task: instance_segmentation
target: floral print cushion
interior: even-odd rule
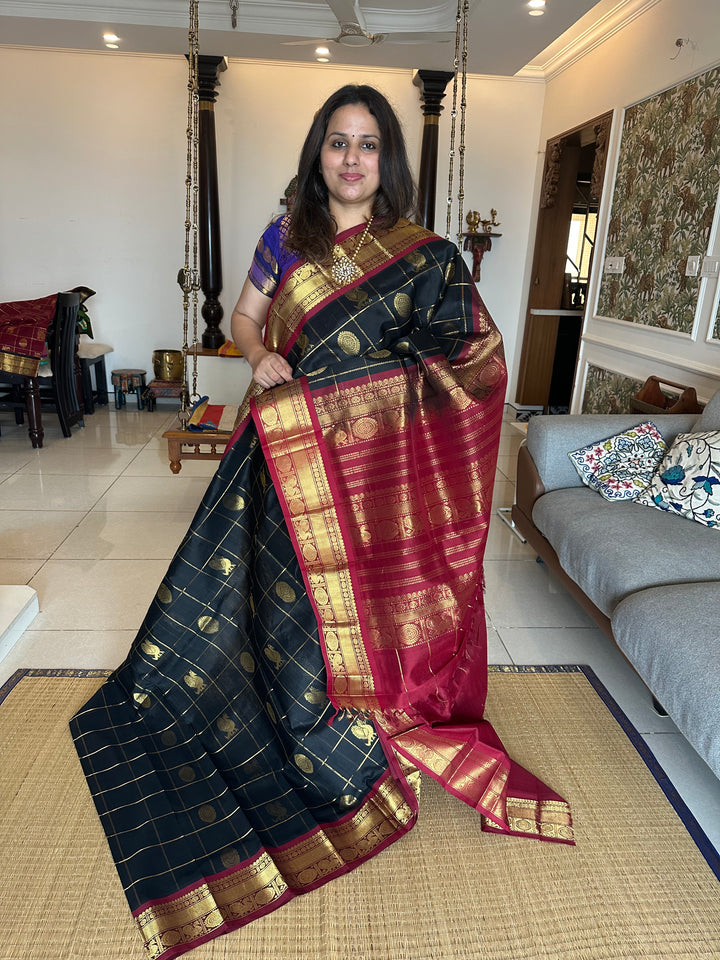
[[[637,498],[637,502],[695,520],[710,527],[720,527],[720,431],[707,431],[679,435],[666,454],[646,490]]]
[[[667,450],[667,446],[653,422],[646,421],[621,433],[567,454],[585,484],[598,492],[607,500],[634,500],[649,484],[657,467]]]

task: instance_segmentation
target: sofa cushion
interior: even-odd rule
[[[570,460],[585,484],[608,500],[633,500],[648,486],[658,465],[668,447],[652,422],[646,421],[627,430],[569,453]]]
[[[689,582],[674,585],[650,588],[628,596],[618,604],[612,618],[613,634],[617,643],[683,734],[720,778],[720,590],[716,583]]]
[[[547,492],[536,501],[532,514],[533,522],[553,547],[563,568],[601,611],[610,617],[618,603],[627,595],[651,586],[703,580],[720,581],[720,554],[717,531],[672,514],[642,508],[635,502],[608,502],[587,487],[580,486]]]
[[[571,451],[595,442],[600,438],[611,436],[635,426],[643,421],[643,416],[636,414],[581,414],[569,415],[535,416],[528,422],[527,449],[537,467],[540,478],[547,491],[575,486],[580,487],[582,482],[567,455]],[[670,445],[678,433],[694,430],[698,416],[694,414],[684,414],[670,415],[664,414],[653,421],[666,443]]]
[[[720,430],[679,435],[661,462],[647,489],[636,499],[639,504],[657,508],[715,528],[720,527]]]

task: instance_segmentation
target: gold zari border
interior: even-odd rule
[[[553,840],[574,843],[574,833],[569,804],[564,801],[538,801],[508,797],[506,802],[507,806],[507,822],[512,832]],[[488,826],[492,829],[498,829],[491,821]]]
[[[39,358],[32,358],[0,351],[0,371],[24,376],[33,377],[37,376],[40,361]]]
[[[509,815],[504,798],[508,776],[508,768],[496,757],[488,755],[483,759],[468,750],[468,743],[460,742],[452,743],[440,734],[434,737],[431,731],[426,737],[422,728],[392,735],[392,743],[397,749],[425,767],[428,772],[476,809],[481,807],[488,815],[497,817],[500,822],[506,822]]]
[[[315,440],[312,420],[300,381],[292,381],[282,390],[269,391],[257,400],[257,410],[289,514],[289,518],[307,573],[310,594],[316,607],[334,687],[333,698],[339,708],[377,709],[372,674],[367,658],[340,523],[320,450]]]
[[[167,951],[180,947],[187,949],[212,936],[225,924],[237,926],[250,921],[256,913],[273,909],[289,894],[301,893],[323,882],[352,864],[368,857],[379,847],[406,830],[414,814],[396,781],[390,777],[378,789],[348,820],[334,825],[327,825],[316,833],[280,850],[260,854],[256,859],[229,873],[208,881],[177,897],[148,907],[135,917],[150,960],[159,960]]]

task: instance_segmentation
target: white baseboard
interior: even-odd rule
[[[38,614],[39,610],[39,605],[36,591],[26,585],[0,585],[0,660],[6,656]]]

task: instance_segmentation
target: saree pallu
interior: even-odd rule
[[[407,832],[417,819],[420,772],[425,771],[481,813],[485,829],[572,843],[570,813],[564,800],[510,760],[484,713],[487,675],[482,573],[505,385],[501,340],[454,245],[403,220],[391,230],[377,230],[356,257],[363,276],[339,290],[323,268],[297,261],[283,273],[270,307],[266,341],[293,366],[294,380],[264,393],[254,384],[247,393],[239,428],[157,593],[126,661],[72,720],[73,736],[133,914],[151,958],[169,958],[245,923],[353,868]]]

